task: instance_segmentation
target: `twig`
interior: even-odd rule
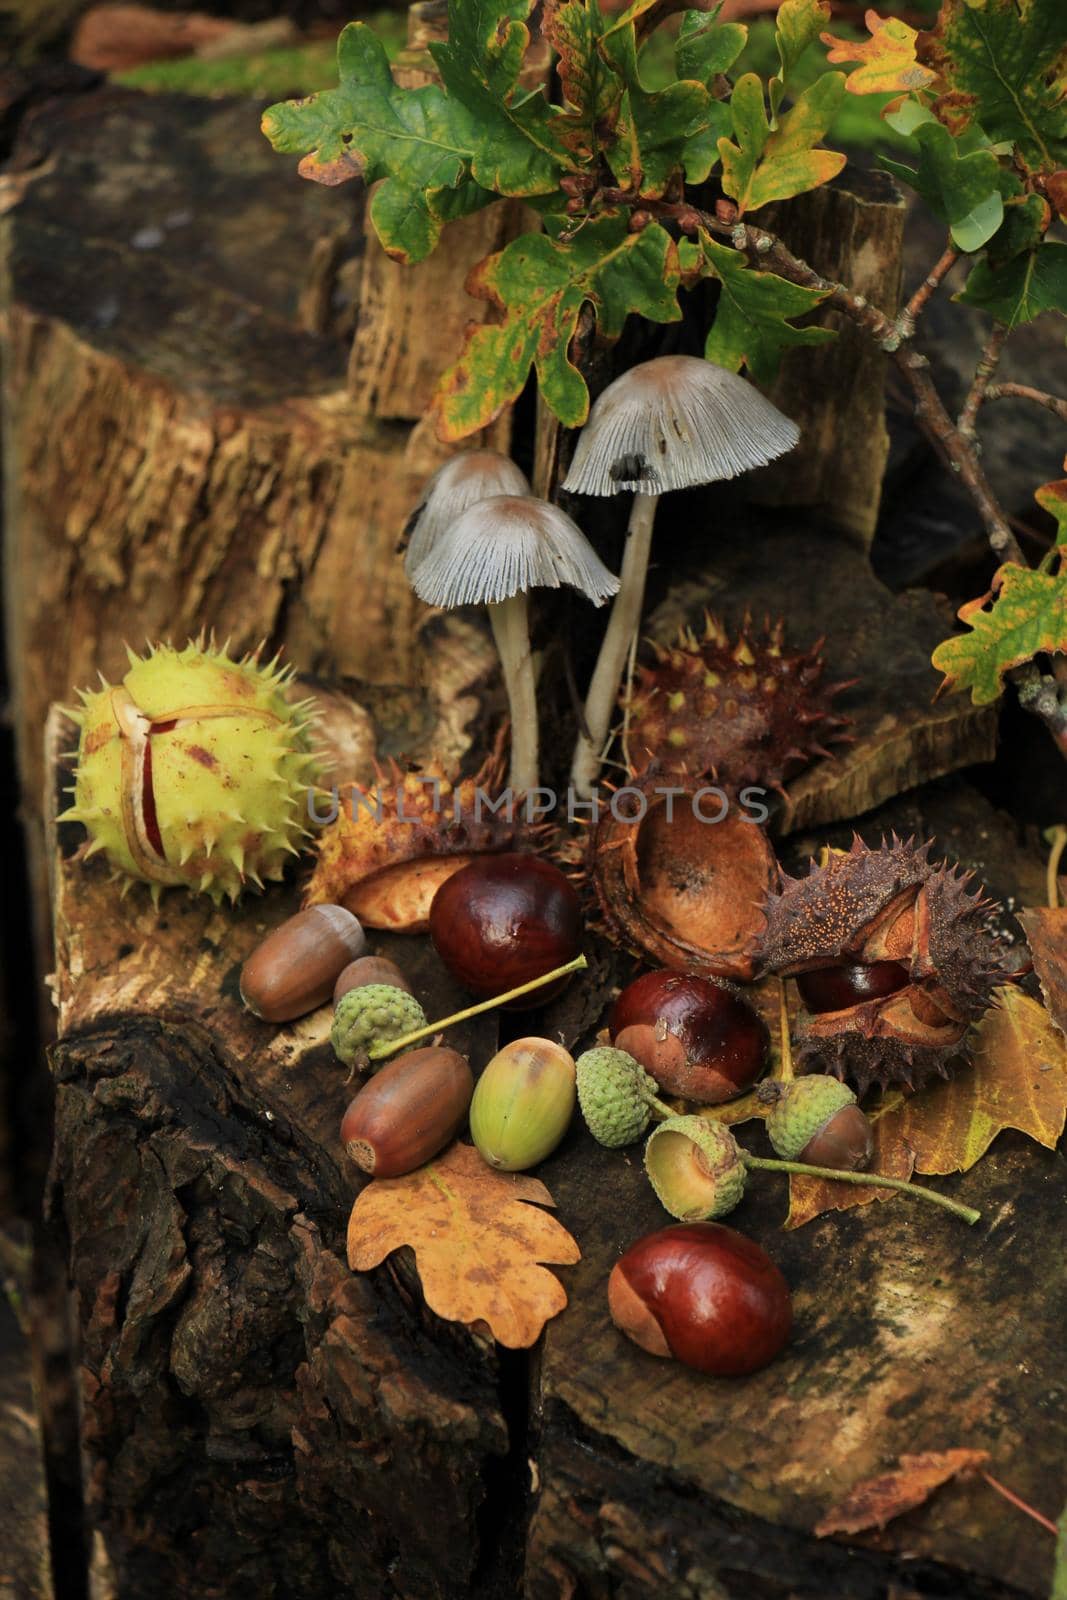
[[[985,395],[985,401],[1005,399],[1022,399],[1031,401],[1052,412],[1063,421],[1067,423],[1067,400],[1029,386],[1013,382],[1009,382],[988,386]]]
[[[1030,1517],[1055,1536],[1058,1532],[1057,1525],[1036,1510],[987,1472],[983,1471],[979,1474],[988,1485],[1018,1509]]]
[[[1052,831],[1052,841],[1046,869],[1046,886],[1048,908],[1054,910],[1059,908],[1058,876],[1060,863],[1067,841],[1067,827],[1058,824]]]
[[[897,326],[905,339],[913,336],[916,323],[927,303],[959,258],[960,253],[950,241],[930,272],[916,290],[897,318]]]
[[[1009,331],[1006,326],[996,325],[990,333],[976,367],[974,378],[957,422],[960,433],[972,444],[975,440],[975,426],[978,412],[983,402],[988,396],[989,386],[999,364],[1001,353]]]

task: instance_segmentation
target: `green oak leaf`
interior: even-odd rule
[[[768,86],[771,113],[770,124],[772,128],[777,127],[777,117],[787,86],[788,80],[804,53],[831,19],[831,8],[828,0],[783,0],[775,20],[775,39],[779,60],[779,70],[770,80]]]
[[[1040,245],[1051,219],[1051,209],[1047,201],[1040,194],[1032,193],[1005,202],[1002,226],[989,242],[988,259],[995,267],[1017,255],[1034,250]]]
[[[1040,247],[1015,256],[999,265],[983,258],[973,266],[963,289],[953,299],[983,310],[1010,328],[1030,321],[1048,310],[1067,315],[1067,244],[1057,241],[1046,241]]]
[[[444,221],[489,203],[494,197],[473,180],[470,163],[477,138],[471,116],[434,85],[406,91],[395,84],[384,49],[365,23],[346,25],[338,40],[339,86],[302,100],[278,103],[263,113],[262,129],[276,150],[309,155],[314,165],[325,167],[346,159],[360,164],[367,184],[382,180],[372,196],[370,216],[384,248],[392,257],[405,262],[421,261],[434,250]]]
[[[588,414],[589,396],[583,377],[568,355],[583,304],[594,306],[600,333],[617,338],[628,313],[635,312],[655,322],[676,322],[681,316],[677,293],[680,279],[676,245],[659,223],[630,233],[626,216],[611,215],[584,224],[565,242],[543,235],[525,234],[476,267],[468,286],[471,292],[494,303],[504,314],[501,323],[474,328],[458,361],[442,376],[435,401],[440,437],[455,441],[487,425],[524,387],[531,365],[535,366],[541,395],[565,427],[581,426]]]
[[[928,121],[917,128],[914,137],[920,151],[917,169],[883,156],[878,159],[883,167],[922,196],[936,215],[948,224],[954,244],[963,252],[975,252],[982,248],[1000,228],[1004,215],[1002,188],[1006,175],[990,149],[976,149],[961,155],[958,142],[940,122]]]
[[[533,0],[454,0],[449,9],[449,37],[447,42],[433,42],[428,46],[451,103],[466,110],[476,131],[470,170],[476,182],[502,195],[523,197],[548,193],[557,187],[561,172],[575,167],[561,134],[558,108],[551,106],[541,88],[526,93],[517,86],[529,38],[525,20]]]
[[[962,607],[957,615],[971,630],[943,642],[933,651],[932,664],[945,675],[941,690],[953,692],[970,690],[974,705],[991,704],[1002,694],[1005,674],[1038,655],[1067,652],[1067,571],[1034,570],[1011,564],[1001,567],[994,581],[994,592]]]
[[[1060,547],[1067,546],[1067,478],[1046,483],[1035,492],[1035,501],[1056,521],[1056,545]]]
[[[801,287],[771,273],[748,268],[744,257],[732,248],[717,243],[702,231],[700,237],[704,274],[718,279],[721,286],[716,315],[705,344],[705,358],[734,372],[744,365],[755,382],[768,383],[775,378],[783,351],[789,347],[822,344],[837,337],[832,329],[816,327],[795,328],[787,319],[809,312],[826,298],[826,293]]]
[[[558,71],[565,101],[563,116],[559,121],[560,134],[569,149],[580,158],[594,158],[606,134],[616,125],[623,88],[622,81],[600,51],[599,44],[605,20],[596,0],[546,0],[542,25],[545,36],[558,56]]]
[[[1067,101],[1064,97],[1063,73],[1067,70],[1067,30],[1064,25],[1063,0],[944,0],[935,29],[924,50],[923,61],[940,73],[945,90],[933,108],[951,128],[966,127],[975,117],[993,142],[1006,141],[1016,145],[1027,167],[1048,171],[1067,164]]]
[[[606,155],[618,183],[652,199],[662,196],[672,176],[685,166],[688,172],[687,149],[690,141],[706,135],[717,107],[704,84],[694,79],[683,79],[655,92],[647,90],[640,79],[635,26],[628,13],[605,32],[599,44],[602,54],[626,85],[614,141]],[[704,165],[705,153],[702,149],[694,159],[694,171]]]
[[[696,80],[710,87],[717,76],[727,73],[739,57],[747,42],[748,28],[740,23],[722,23],[717,20],[718,11],[712,15],[696,11],[687,11],[683,15],[675,46],[675,67],[679,78]]]
[[[826,71],[796,101],[773,132],[768,121],[761,82],[754,73],[742,75],[735,84],[730,103],[735,143],[724,137],[718,143],[723,167],[722,188],[737,203],[739,212],[753,211],[772,201],[785,199],[822,185],[842,170],[846,160],[843,154],[814,147],[825,134],[844,93],[844,74]]]

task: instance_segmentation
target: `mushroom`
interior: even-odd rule
[[[598,606],[618,591],[619,581],[607,570],[577,525],[558,507],[529,495],[503,495],[477,501],[435,537],[432,549],[422,558],[411,580],[417,594],[428,603],[449,609],[467,604],[486,604],[501,661],[511,714],[511,788],[528,792],[538,786],[538,724],[533,665],[530,651],[526,594],[532,588],[572,585]]]
[[[530,495],[530,486],[524,472],[508,457],[494,450],[473,450],[455,456],[443,464],[426,482],[419,503],[410,516],[405,531],[410,537],[405,559],[405,569],[409,578],[430,551],[438,537],[452,525],[458,516],[479,500],[500,495]]]
[[[579,735],[571,773],[573,787],[586,798],[593,790],[625,663],[640,622],[656,504],[661,493],[737,476],[794,448],[800,430],[747,380],[704,359],[683,355],[657,357],[633,368],[610,383],[594,403],[563,486],[567,492],[602,496],[635,490],[618,592],[588,691],[585,709],[586,734]]]

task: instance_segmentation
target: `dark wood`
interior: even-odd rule
[[[628,1244],[667,1221],[642,1174],[638,1151],[603,1151],[583,1132],[539,1169],[584,1252],[580,1264],[563,1272],[571,1305],[546,1331],[534,1412],[538,1481],[527,1551],[526,1600],[641,1600],[652,1593],[666,1600],[883,1600],[887,1594],[984,1600],[1047,1594],[1053,1543],[979,1481],[953,1484],[878,1535],[819,1541],[810,1532],[821,1515],[857,1481],[894,1465],[900,1453],[965,1445],[991,1451],[991,1472],[1052,1518],[1058,1514],[1067,1428],[1062,1410],[1052,1417],[1045,1398],[1062,1383],[1062,1332],[1067,1282],[1059,1240],[1067,1180],[1063,1160],[1017,1134],[1000,1134],[988,1156],[964,1178],[934,1180],[937,1186],[984,1211],[977,1228],[902,1200],[822,1218],[795,1232],[782,1232],[787,1202],[783,1178],[757,1173],[730,1224],[755,1238],[781,1267],[794,1291],[795,1332],[784,1354],[764,1371],[744,1380],[711,1380],[633,1349],[610,1325],[605,1288],[611,1267]],[[1032,899],[1040,890],[1039,852],[1019,849],[1014,825],[962,784],[946,783],[874,812],[861,829],[870,842],[883,830],[930,832],[967,864],[983,861],[992,891]],[[818,838],[847,843],[849,829],[798,839],[787,860],[794,870]],[[752,1124],[740,1136],[757,1153],[770,1153]]]
[[[754,476],[752,497],[768,505],[817,508],[822,519],[866,549],[874,537],[889,449],[885,415],[886,356],[841,313],[819,309],[807,321],[834,329],[838,338],[817,348],[799,348],[787,353],[770,392],[776,403],[803,428],[799,448]],[[760,212],[760,223],[784,240],[791,251],[832,281],[844,283],[892,318],[900,303],[905,203],[893,180],[885,173],[851,167],[829,184]]]
[[[0,1236],[0,1600],[52,1600],[53,1590],[49,1545],[48,1512],[44,1457],[34,1381],[34,1365],[29,1341],[26,1292],[29,1284],[29,1240],[7,1233]]]

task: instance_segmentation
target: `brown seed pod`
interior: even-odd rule
[[[760,954],[760,971],[795,977],[811,1009],[800,1014],[795,1034],[800,1065],[850,1081],[862,1093],[873,1083],[916,1089],[936,1076],[949,1077],[952,1058],[966,1054],[968,1030],[988,1006],[993,987],[1007,978],[986,923],[992,905],[968,887],[972,874],[928,860],[933,841],[920,845],[893,837],[874,851],[856,837],[849,852],[833,854],[823,868],[813,865],[806,878],[785,879],[780,893],[770,896]]]
[[[754,630],[747,614],[737,640],[732,642],[722,624],[707,612],[703,636],[683,627],[673,647],[653,646],[656,662],[639,670],[630,708],[629,741],[637,771],[656,761],[664,771],[714,772],[717,782],[734,791],[747,784],[776,788],[815,758],[828,755],[827,743],[847,741],[849,719],[833,713],[831,702],[847,683],[825,684],[820,640],[805,653],[785,648],[783,621]]]
[[[455,785],[436,762],[419,772],[404,772],[394,763],[378,772],[377,784],[369,790],[355,784],[339,790],[337,819],[323,829],[317,844],[318,860],[304,900],[307,905],[333,900],[354,912],[365,927],[402,932],[422,932],[428,928],[429,907],[440,884],[478,855],[514,849],[525,836],[528,849],[533,830],[525,829],[517,806],[509,820],[505,807],[495,814],[485,799],[499,788],[503,767],[495,754],[476,775]]]
[[[723,807],[715,790],[699,781],[650,770],[616,793],[610,806],[604,805],[591,836],[590,873],[611,934],[658,966],[748,981],[754,973],[756,947],[765,922],[761,906],[777,877],[777,862],[763,828],[736,806]],[[726,809],[721,821],[710,820]],[[658,791],[672,789],[670,798]]]

